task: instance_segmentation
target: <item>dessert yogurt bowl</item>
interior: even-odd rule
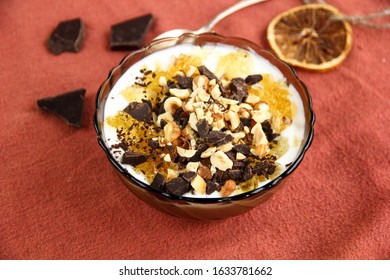
[[[299,79],[293,69],[272,54],[249,41],[241,38],[225,37],[212,33],[197,34],[185,34],[179,37],[163,38],[154,41],[144,49],[130,53],[113,69],[98,91],[96,102],[95,126],[98,136],[98,141],[120,178],[130,191],[149,205],[176,216],[208,220],[225,218],[243,213],[269,199],[301,162],[312,141],[314,119],[311,98],[306,87]]]

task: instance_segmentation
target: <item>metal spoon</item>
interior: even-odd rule
[[[198,34],[206,32],[211,31],[214,26],[220,21],[227,16],[239,10],[254,4],[266,1],[267,0],[241,0],[235,4],[225,10],[221,12],[216,16],[208,23],[199,29],[198,30],[176,29],[165,32],[156,37],[154,40],[166,37],[178,37],[183,34],[186,33],[193,33]]]

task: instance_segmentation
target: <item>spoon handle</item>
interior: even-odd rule
[[[239,10],[254,4],[266,1],[267,0],[242,0],[231,6],[217,15],[208,23],[199,29],[198,28],[197,33],[207,32],[211,30],[217,23],[227,16]]]

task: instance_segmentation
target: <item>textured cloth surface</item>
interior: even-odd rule
[[[219,12],[235,2],[231,0],[164,1],[158,0],[141,1],[109,0],[94,1],[0,0],[0,109],[0,163],[0,259],[390,259],[390,171],[389,156],[390,31],[353,26],[353,46],[350,55],[340,67],[327,73],[319,73],[297,70],[299,76],[307,85],[312,95],[316,117],[314,141],[302,163],[281,190],[266,203],[243,215],[225,220],[212,222],[196,221],[173,217],[151,208],[131,194],[120,181],[97,142],[92,122],[96,92],[111,68],[127,53],[109,51],[109,32],[112,24],[151,12],[156,17],[146,41],[169,29],[178,28],[197,29]],[[300,0],[271,0],[240,11],[219,23],[214,30],[224,35],[244,37],[266,48],[266,28],[269,21],[280,12],[301,4]],[[79,88],[86,88],[84,127],[80,129],[67,126],[63,121],[37,108],[35,100]],[[52,55],[45,46],[48,37],[59,21],[80,17],[86,22],[86,38],[81,52]],[[362,1],[342,0],[328,0],[332,4],[348,14],[360,15],[378,11],[390,6],[389,0]]]

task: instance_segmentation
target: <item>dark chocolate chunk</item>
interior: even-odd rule
[[[204,119],[199,120],[196,124],[197,129],[198,131],[199,137],[204,138],[207,136],[210,130],[210,127],[207,120],[203,118]]]
[[[184,129],[187,125],[189,121],[189,113],[187,112],[183,112],[180,117],[181,117],[179,121],[179,125],[181,129]]]
[[[159,147],[159,144],[157,140],[148,139],[148,143],[149,147],[152,147],[150,148],[155,149]]]
[[[219,88],[221,92],[221,96],[224,97],[229,97],[229,94],[227,89],[223,86],[221,82],[216,83],[219,85]]]
[[[127,150],[123,155],[122,159],[122,163],[125,164],[129,164],[133,166],[136,166],[143,163],[147,161],[148,157],[147,155],[135,152],[131,150]]]
[[[175,157],[174,163],[175,162],[181,164],[185,166],[189,161],[189,159],[185,157],[179,156]]]
[[[233,167],[231,168],[236,169],[240,169],[244,168],[245,164],[241,161],[236,160],[232,160],[233,162]]]
[[[214,174],[212,180],[222,186],[223,185],[225,184],[228,179],[229,181],[229,177],[227,173],[223,171],[219,170],[217,170]]]
[[[259,82],[263,79],[262,75],[258,74],[254,74],[256,75],[248,75],[245,79],[245,83],[251,85],[252,85]]]
[[[171,145],[167,145],[166,148],[169,152],[171,155],[173,153],[174,149],[175,148]]]
[[[231,130],[231,132],[236,133],[241,131],[244,130],[244,126],[242,122],[240,122],[238,126],[238,127],[233,130]]]
[[[84,24],[80,18],[74,19],[60,22],[50,36],[47,43],[48,48],[51,53],[58,55],[64,52],[76,52],[80,51],[84,41]]]
[[[268,179],[269,175],[273,174],[275,171],[276,167],[274,163],[266,160],[267,161],[263,161],[255,165],[252,170],[255,173],[259,175],[262,175]]]
[[[191,190],[192,187],[191,186],[189,182],[180,177],[176,177],[178,178],[175,178],[166,183],[166,189],[171,193],[178,196],[181,196]]]
[[[250,147],[248,145],[244,144],[237,144],[233,146],[233,150],[240,153],[244,155],[248,155],[250,152]]]
[[[234,139],[232,135],[231,134],[227,134],[221,131],[217,131],[211,130],[205,139],[205,142],[210,145],[215,146],[219,146],[227,143],[233,140]]]
[[[149,30],[153,22],[153,14],[147,14],[142,16],[135,18],[122,22],[116,24],[111,26],[111,39],[110,44],[111,50],[134,50],[142,47],[144,43],[145,36]]]
[[[224,153],[229,157],[230,160],[235,161],[236,155],[237,154],[233,151],[231,150],[227,152]]]
[[[166,126],[164,125],[167,125],[167,121],[163,119],[161,119],[160,122],[160,126],[162,129]]]
[[[242,171],[239,169],[229,169],[227,172],[230,178],[234,180],[235,181],[239,181],[241,179],[242,175]]]
[[[275,172],[276,168],[276,166],[277,165],[273,164],[270,166],[269,167],[267,171],[269,175],[271,175]]]
[[[242,177],[242,181],[244,182],[250,180],[253,176],[252,169],[249,165],[245,167],[243,171]]]
[[[239,101],[240,103],[248,94],[248,93],[246,85],[244,79],[240,78],[233,78],[231,81],[230,86],[231,94],[231,98]]]
[[[147,102],[131,102],[123,111],[129,114],[135,119],[145,122],[150,122],[152,118],[152,112],[151,108]]]
[[[111,145],[110,149],[112,150],[115,149],[123,149],[121,150],[125,151],[129,148],[129,144],[127,142],[123,141],[124,142],[120,142],[116,144]]]
[[[196,172],[190,171],[186,172],[185,172],[180,175],[180,177],[181,177],[188,182],[189,182],[196,177],[197,173],[196,175]]]
[[[82,127],[82,118],[84,110],[84,98],[86,91],[85,89],[80,89],[65,93],[52,97],[44,98],[37,101],[38,107],[51,113],[57,116],[66,121],[67,124],[77,127]]]
[[[240,118],[240,120],[243,125],[249,127],[247,128],[251,128],[252,124],[252,119],[250,118]]]
[[[268,142],[272,142],[275,138],[279,136],[279,134],[277,133],[273,133],[273,129],[272,129],[271,125],[267,119],[266,121],[265,121],[261,123],[262,127],[262,129],[267,138]]]
[[[180,124],[181,115],[185,112],[184,111],[182,107],[179,107],[175,112],[173,115],[173,117],[174,121],[178,124]]]
[[[211,165],[210,158],[201,158],[200,160],[200,164],[210,169],[211,167]],[[200,168],[199,166],[198,170],[199,172],[199,168]]]
[[[219,191],[220,189],[220,188],[219,184],[211,180],[206,180],[206,194],[209,195],[216,191]]]
[[[171,89],[172,88],[177,88],[177,86],[174,81],[170,80],[168,80],[167,83],[167,87]]]
[[[209,70],[206,66],[202,65],[200,66],[198,66],[198,70],[202,76],[203,75],[205,76],[210,80],[212,80],[215,79],[217,83],[218,81],[218,79],[216,75]]]
[[[165,113],[165,109],[164,106],[165,98],[162,103],[161,101],[157,106],[156,105],[155,111],[157,115],[159,115]]]
[[[152,182],[150,185],[151,188],[158,190],[162,190],[165,183],[165,179],[164,176],[159,173],[157,173]]]
[[[207,151],[208,146],[204,144],[200,144],[198,147],[196,152],[194,156],[193,156],[188,160],[191,162],[197,162],[201,160],[201,155],[206,149]]]
[[[175,76],[174,79],[176,80],[179,87],[179,88],[184,89],[192,89],[192,86],[193,78],[184,76]]]

